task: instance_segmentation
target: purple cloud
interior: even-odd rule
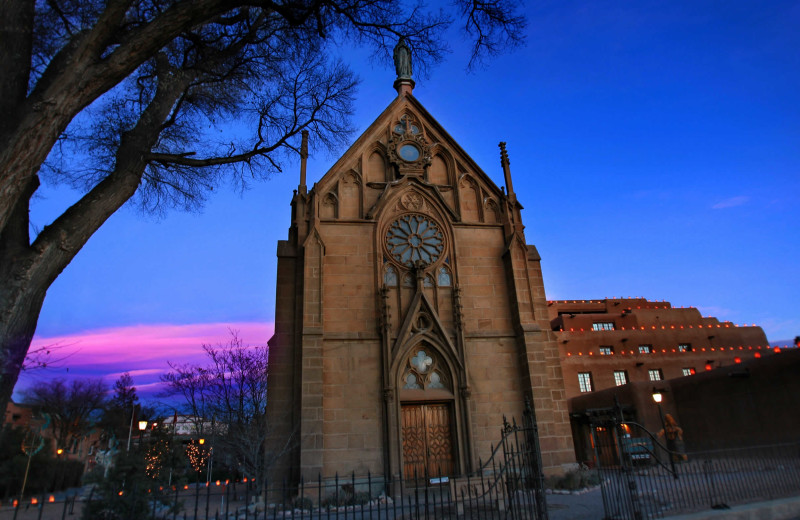
[[[273,332],[273,323],[236,322],[230,323],[173,324],[152,324],[98,329],[65,335],[33,338],[31,350],[43,347],[51,347],[51,364],[46,368],[23,372],[15,390],[17,394],[35,382],[54,378],[101,377],[110,385],[124,372],[130,373],[141,396],[150,397],[160,389],[159,376],[169,370],[168,363],[204,363],[206,359],[201,345],[225,343],[230,339],[229,330],[236,331],[246,345],[264,345]]]

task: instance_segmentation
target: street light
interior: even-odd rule
[[[146,430],[148,424],[148,420],[142,420],[138,421],[138,426],[140,433],[140,441],[139,446],[141,451],[142,446],[143,434],[144,430]]]
[[[665,442],[668,446],[668,434],[666,430],[666,425],[662,407],[663,395],[666,391],[665,389],[658,389],[653,386],[652,395],[653,401],[657,404]],[[677,479],[678,476],[675,470],[673,455],[667,446],[667,451],[673,476]]]
[[[56,471],[54,475],[54,479],[53,490],[55,491],[60,488],[61,485],[63,485],[63,477],[59,479],[61,472],[62,462],[61,457],[64,451],[64,448],[57,448],[56,452],[57,456],[56,467]]]

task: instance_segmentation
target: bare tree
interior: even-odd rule
[[[266,419],[268,347],[264,346],[245,346],[236,333],[231,331],[231,338],[227,344],[214,346],[203,345],[209,363],[205,366],[169,364],[172,370],[161,378],[167,387],[166,395],[183,397],[183,411],[193,417],[199,432],[208,437],[212,437],[214,453],[226,457],[247,477],[263,477],[265,469],[269,465],[271,456],[264,451],[265,442],[269,429]],[[210,432],[208,426],[214,425]]]
[[[0,406],[6,406],[33,337],[46,290],[92,235],[120,207],[134,197],[145,210],[158,211],[174,206],[188,208],[201,204],[207,193],[226,180],[241,184],[279,172],[287,153],[298,151],[300,133],[308,130],[317,146],[335,148],[347,137],[356,77],[343,63],[329,57],[334,44],[366,44],[386,59],[398,36],[404,36],[414,54],[417,72],[440,59],[446,48],[442,35],[450,20],[444,12],[430,12],[419,3],[379,0],[20,0],[0,2],[0,161]],[[520,41],[524,20],[515,14],[514,0],[454,0],[465,19],[464,30],[475,39],[474,59]],[[29,203],[40,184],[40,175],[52,183],[67,182],[85,193],[57,219],[30,236]],[[243,137],[232,136],[231,128],[248,127]]]
[[[38,383],[24,392],[24,403],[35,406],[40,412],[47,414],[50,418],[50,426],[52,430],[58,447],[67,449],[73,439],[78,439],[91,429],[98,414],[103,408],[106,397],[107,388],[103,381],[98,379],[78,379],[68,382],[63,379],[54,379],[49,381]]]

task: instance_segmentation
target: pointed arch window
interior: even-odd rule
[[[390,265],[386,267],[384,274],[384,284],[389,287],[396,287],[398,284],[398,276],[397,272],[393,266]]]
[[[438,285],[444,287],[451,286],[452,284],[451,275],[446,267],[443,266],[438,269],[437,273],[437,277]]]
[[[413,350],[409,357],[405,367],[401,382],[403,389],[417,389],[421,390],[436,389],[450,389],[450,384],[445,372],[444,367],[438,356],[431,348],[424,346],[424,347]]]

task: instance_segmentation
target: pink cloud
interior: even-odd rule
[[[265,345],[273,332],[273,323],[236,322],[232,323],[172,324],[151,324],[91,330],[66,335],[34,338],[30,350],[45,347],[52,348],[51,361],[53,366],[43,370],[33,370],[22,374],[16,389],[25,388],[35,381],[59,377],[103,377],[110,386],[123,372],[129,372],[140,392],[158,391],[159,376],[169,370],[168,363],[204,363],[203,344],[226,344],[230,338],[229,330],[237,331],[245,345]]]

